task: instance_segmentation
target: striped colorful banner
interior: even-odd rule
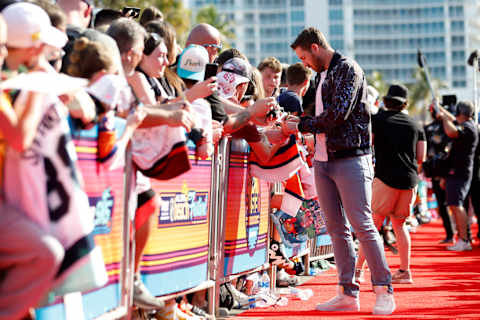
[[[73,140],[77,154],[79,168],[83,177],[85,190],[89,200],[91,213],[95,220],[94,238],[97,245],[101,247],[102,253],[108,276],[108,282],[104,287],[82,294],[83,308],[86,319],[92,319],[118,306],[120,301],[119,286],[120,265],[123,253],[122,232],[123,208],[123,168],[110,171],[97,161],[98,135],[98,125],[88,130],[77,131],[73,133]],[[65,319],[65,308],[60,298],[56,303],[36,310],[37,319]],[[125,126],[125,120],[116,118],[117,136],[121,135]]]
[[[210,197],[211,159],[203,160],[195,160],[193,147],[189,141],[189,153],[192,169],[176,178],[166,181],[162,181],[151,179],[153,189],[160,196],[161,202],[160,210],[155,215],[156,222],[152,227],[149,239],[141,263],[141,271],[143,280],[145,284],[153,294],[159,296],[192,288],[200,284],[208,279],[207,271],[209,231],[209,205]]]
[[[231,275],[252,269],[262,265],[267,262],[267,240],[268,224],[269,202],[269,188],[268,183],[253,177],[249,173],[249,166],[248,162],[249,148],[247,144],[234,141],[231,146],[229,168],[226,217],[225,248],[225,257],[224,272],[225,276]]]

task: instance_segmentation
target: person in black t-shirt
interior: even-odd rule
[[[397,240],[400,257],[400,268],[392,277],[392,283],[413,283],[410,271],[410,237],[405,225],[406,218],[410,215],[416,195],[416,189],[419,178],[418,173],[419,165],[424,161],[426,153],[426,144],[424,130],[404,111],[407,105],[407,88],[402,85],[391,85],[387,95],[383,99],[386,110],[372,116],[372,134],[374,142],[376,162],[375,171],[375,177],[373,181],[372,210],[375,226],[379,229],[386,217],[390,217]],[[356,276],[361,274],[365,260],[362,247],[358,255]]]
[[[427,143],[427,160],[435,157],[444,158],[448,153],[450,148],[451,142],[450,140],[444,131],[442,121],[438,119],[435,119],[436,113],[431,109],[433,121],[424,127]],[[438,212],[442,220],[443,226],[445,230],[446,237],[440,241],[441,244],[448,243],[453,243],[453,238],[454,234],[451,219],[445,204],[445,190],[440,185],[441,176],[435,176],[431,178],[432,183],[432,187],[437,203]]]
[[[477,224],[480,224],[480,143],[478,143],[476,149],[474,157],[474,161],[472,179],[469,192],[467,199],[469,198],[472,204],[473,210],[477,218]],[[467,213],[469,210],[469,204],[468,199],[465,204],[465,209]],[[480,228],[476,235],[479,240],[480,238]],[[480,129],[477,124],[477,130]],[[473,237],[471,234],[469,238]]]
[[[464,251],[472,249],[468,236],[467,227],[468,220],[464,204],[472,178],[474,153],[478,142],[478,130],[472,119],[474,112],[474,108],[472,103],[468,101],[460,101],[457,105],[457,112],[455,117],[442,107],[438,107],[437,119],[441,120],[446,134],[453,139],[451,149],[447,159],[450,167],[450,170],[445,178],[446,200],[448,208],[452,213],[456,222],[456,226],[459,237],[458,241],[452,246],[447,247],[448,250],[455,251]]]

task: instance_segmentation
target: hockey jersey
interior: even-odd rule
[[[106,281],[106,274],[102,257],[98,255],[93,238],[93,220],[87,196],[83,190],[81,176],[76,164],[76,155],[67,120],[67,110],[57,97],[52,95],[46,95],[41,111],[42,117],[37,127],[35,137],[30,147],[21,153],[11,148],[7,148],[5,163],[5,195],[6,201],[24,212],[34,221],[57,238],[65,248],[65,257],[56,277],[61,282],[77,268],[84,268],[87,261],[91,268],[93,263],[99,265],[89,269],[94,271],[91,275],[97,283],[93,287],[97,286]],[[21,92],[18,97],[19,103],[26,99],[27,93]],[[82,290],[87,288],[76,288]]]

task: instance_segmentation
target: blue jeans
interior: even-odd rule
[[[391,274],[386,260],[382,241],[378,232],[373,223],[371,209],[373,170],[370,155],[352,157],[324,162],[314,161],[316,187],[320,204],[326,215],[327,230],[332,239],[335,259],[340,286],[344,287],[344,294],[357,297],[359,293],[359,286],[354,280],[356,256],[352,237],[349,222],[355,231],[356,235],[363,247],[372,276],[372,284],[376,286],[389,286],[389,292],[393,291],[391,284]]]

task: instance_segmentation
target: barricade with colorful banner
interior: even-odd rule
[[[228,170],[227,205],[223,214],[225,227],[224,258],[224,276],[235,274],[259,267],[268,262],[267,257],[268,228],[270,192],[268,183],[253,177],[249,173],[248,162],[249,148],[247,143],[243,140],[233,140],[230,147]]]
[[[216,292],[211,294],[209,304],[219,295],[218,285],[229,277],[266,267],[268,262],[270,195],[270,183],[251,176],[248,163],[249,147],[245,141],[224,139],[221,143],[223,147],[215,159],[215,166],[211,160],[196,160],[194,154],[194,147],[189,141],[189,155],[193,169],[168,181],[151,180],[153,188],[160,198],[160,209],[155,214],[150,236],[142,258],[141,271],[143,281],[153,295],[160,296],[170,295],[180,292],[198,290],[201,286],[212,287],[211,280],[216,280]],[[81,294],[82,318],[89,319],[100,317],[124,304],[121,295],[119,277],[125,242],[122,242],[122,225],[125,221],[123,197],[124,191],[124,168],[112,170],[103,167],[97,160],[97,143],[95,131],[82,131],[81,135],[74,137],[78,156],[78,163],[83,175],[91,209],[95,216],[95,241],[101,247],[108,273],[108,283],[102,288]],[[59,298],[55,304],[37,310],[37,319],[66,319],[66,305]],[[309,249],[306,243],[299,247],[286,250],[289,256],[303,255]],[[329,236],[322,234],[317,237],[316,245],[331,248]],[[126,263],[130,265],[134,255],[130,255]]]
[[[189,153],[192,166],[191,170],[177,177],[167,181],[160,181],[151,179],[153,189],[159,195],[161,202],[160,210],[155,215],[155,222],[152,227],[150,236],[141,263],[141,272],[144,283],[154,295],[158,296],[186,290],[195,287],[208,280],[209,228],[209,203],[211,195],[210,185],[211,181],[212,163],[211,159],[205,160],[196,160],[194,154],[194,147],[189,140]]]
[[[91,212],[86,214],[93,214],[95,221],[94,238],[97,245],[101,247],[108,276],[108,283],[101,288],[87,292],[82,293],[81,300],[77,302],[82,304],[83,315],[77,314],[79,319],[92,319],[118,307],[120,303],[120,295],[119,280],[120,268],[123,252],[122,232],[123,216],[123,196],[124,192],[123,173],[123,167],[115,170],[110,170],[97,161],[97,133],[98,127],[96,126],[91,129],[80,131],[73,137],[78,159],[78,164],[84,180],[84,188],[88,196]],[[36,319],[66,319],[66,307],[60,297],[52,304],[36,310]],[[123,131],[123,120],[117,120],[117,127]]]

